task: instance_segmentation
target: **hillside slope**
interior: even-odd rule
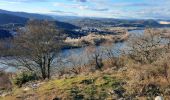
[[[14,12],[0,9],[0,13],[9,14],[21,17],[23,17],[31,19],[43,19],[48,20],[52,20],[54,19],[50,16],[45,15],[41,14],[30,13],[22,12]]]
[[[0,25],[7,24],[12,24],[10,23],[17,24],[15,23],[20,24],[26,24],[26,22],[30,19],[26,18],[17,16],[9,14],[0,13]],[[79,28],[77,26],[64,22],[56,21],[55,22],[58,28],[68,29],[72,29]]]
[[[0,25],[5,24],[16,23],[21,24],[25,24],[28,20],[28,18],[25,18],[13,15],[9,14],[0,13]]]
[[[142,20],[122,19],[104,18],[78,18],[80,19],[75,19],[65,20],[65,22],[67,22],[77,26],[84,27],[106,27],[104,26],[108,27],[106,26],[117,27],[161,27],[166,25],[162,25],[160,24],[155,20],[144,20],[140,19]]]
[[[104,100],[104,98],[108,98],[109,100],[112,98],[107,95],[113,86],[113,89],[122,88],[123,88],[121,85],[123,82],[122,78],[116,78],[113,74],[106,72],[96,72],[94,73],[90,73],[86,75],[81,75],[70,77],[72,76],[66,77],[68,78],[54,79],[47,82],[34,83],[38,85],[37,86],[36,88],[28,87],[32,85],[26,85],[26,87],[19,88],[15,88],[11,95],[5,97],[0,98],[0,99],[5,100],[90,100]],[[101,89],[104,89],[102,94],[99,92],[103,90]],[[96,99],[99,98],[101,99]]]
[[[107,69],[109,70],[92,72],[87,73],[83,73],[79,75],[66,75],[57,79],[55,78],[48,81],[38,82],[33,82],[25,84],[23,87],[19,88],[17,87],[13,89],[13,91],[3,97],[4,96],[0,97],[0,100],[53,100],[118,100],[123,98],[123,100],[153,100],[154,97],[160,95],[160,93],[166,89],[167,83],[161,78],[160,77],[156,79],[154,84],[149,80],[135,81],[139,79],[134,79],[134,71],[137,69],[130,70],[132,69],[126,69],[129,71],[123,70],[125,71],[118,70],[120,71],[114,71],[111,69]],[[164,94],[165,100],[169,100],[170,98],[168,94],[169,92]],[[162,86],[158,84],[155,83],[160,83],[163,85]]]

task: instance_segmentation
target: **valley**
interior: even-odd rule
[[[77,16],[54,15],[50,13],[45,14],[39,13],[33,13],[4,10],[0,9],[0,100],[78,100],[155,100],[170,100],[170,65],[170,25],[168,19],[146,18],[113,18]],[[84,3],[89,2],[89,0],[70,0],[69,2],[79,2],[78,4],[69,6],[69,8],[77,6]],[[81,10],[85,9],[97,11],[99,13],[108,9],[93,9],[88,6],[84,7],[80,6]],[[70,13],[72,12],[52,11],[50,12],[66,13]],[[47,2],[48,0],[44,1],[41,1],[41,3]],[[64,8],[67,5],[62,4]],[[26,4],[27,0],[23,0]],[[165,98],[163,99],[155,99],[157,98]],[[29,1],[30,3],[34,1]],[[60,5],[56,3],[55,5]]]

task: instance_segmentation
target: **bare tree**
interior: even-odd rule
[[[166,49],[165,48],[162,40],[160,31],[158,31],[155,29],[146,29],[144,33],[144,35],[143,35],[132,37],[131,38],[128,42],[128,53],[130,57],[131,58],[141,63],[151,63],[155,61],[162,56],[164,51],[166,51]]]
[[[72,68],[71,67],[70,71],[76,74],[80,74],[81,72],[85,72],[87,70],[86,65],[88,63],[87,60],[88,59],[87,56],[86,52],[83,52],[85,51],[84,48],[82,52],[78,53],[74,52],[70,53],[71,54],[68,58],[68,62],[69,62]]]
[[[95,68],[101,70],[103,66],[103,57],[102,59],[103,54],[103,50],[100,48],[95,47],[97,46],[88,46],[86,49],[86,50],[88,57],[89,61],[90,61],[95,64]]]
[[[58,52],[60,49],[62,44],[63,38],[61,35],[59,30],[57,30],[55,24],[52,22],[47,21],[31,20],[33,21],[29,21],[25,28],[19,31],[20,34],[14,38],[14,44],[13,53],[16,54],[14,58],[16,59],[15,64],[17,64],[17,65],[27,69],[31,71],[40,72],[40,75],[41,73],[43,79],[50,78],[51,74],[51,71],[52,63],[56,57]]]
[[[120,69],[118,68],[122,67],[123,64],[120,63],[122,62],[120,58],[121,58],[121,54],[122,52],[121,48],[117,48],[113,45],[116,45],[111,42],[106,42],[102,44],[102,47],[105,57],[106,58],[108,63],[107,64],[109,63],[111,66],[109,67],[115,67],[115,69]]]

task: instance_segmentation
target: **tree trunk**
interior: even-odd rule
[[[45,79],[46,77],[46,75],[45,75],[42,63],[39,64],[41,70],[42,78]]]
[[[44,55],[43,59],[42,70],[42,78],[45,79],[47,78],[46,69],[46,57]]]
[[[51,59],[48,59],[48,76],[47,74],[49,80],[50,78],[51,74],[50,76],[51,72],[50,74],[50,69],[51,65],[50,67],[51,63]]]

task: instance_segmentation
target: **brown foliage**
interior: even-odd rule
[[[16,37],[15,36],[14,42],[15,50],[13,47],[13,51],[15,55],[16,54],[15,58],[17,65],[19,65],[31,71],[40,72],[41,75],[43,79],[48,78],[50,78],[51,74],[51,69],[53,60],[56,58],[57,54],[60,49],[62,44],[63,38],[61,35],[59,30],[57,30],[55,24],[52,22],[45,21],[31,20],[33,21],[29,21],[25,28],[19,31],[20,34]]]

